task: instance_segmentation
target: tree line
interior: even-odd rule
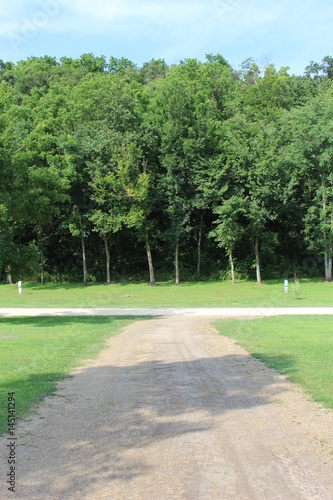
[[[185,279],[255,278],[260,285],[262,279],[292,275],[325,276],[326,281],[332,281],[333,220],[333,58],[327,55],[321,63],[310,62],[303,76],[289,75],[287,67],[276,70],[272,63],[261,69],[251,57],[236,70],[220,55],[207,55],[204,63],[190,58],[168,67],[164,60],[153,60],[139,67],[127,59],[106,58],[84,53],[79,59],[43,57],[31,57],[16,64],[0,61],[0,280],[9,282],[21,278],[61,281],[66,280],[105,281],[109,284],[116,279],[148,279],[153,286],[156,279],[174,279],[176,284]]]

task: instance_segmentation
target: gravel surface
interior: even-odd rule
[[[18,423],[17,459],[18,469],[15,495],[6,492],[6,435],[0,441],[0,499],[126,499],[169,500],[222,499],[292,499],[333,499],[333,413],[308,400],[302,391],[249,355],[231,340],[218,335],[209,324],[209,318],[189,315],[154,318],[131,324],[119,335],[110,339],[107,346],[96,359],[89,360],[69,378],[59,383],[56,396],[46,399],[31,417]]]
[[[0,308],[0,317],[8,317],[31,316],[35,317],[48,316],[197,316],[223,318],[225,317],[234,318],[264,317],[286,315],[333,315],[333,307],[323,307],[273,308],[265,308],[260,308],[123,308],[119,309],[111,308],[15,308]]]

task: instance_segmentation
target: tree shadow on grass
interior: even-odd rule
[[[84,326],[93,325],[97,326],[110,325],[116,321],[121,320],[133,322],[151,318],[148,316],[128,316],[124,315],[118,316],[89,316],[91,315],[83,316],[66,316],[66,312],[65,310],[62,316],[48,316],[47,314],[36,317],[20,317],[0,318],[0,343],[2,339],[1,329],[7,326],[19,329],[13,334],[17,339],[19,334],[25,334],[25,327],[32,327],[42,328],[46,330],[49,328],[60,328],[64,326],[69,326],[80,325]],[[71,310],[67,310],[67,314],[69,314]]]
[[[265,363],[268,367],[276,370],[286,375],[294,374],[298,371],[295,366],[296,362],[295,357],[290,355],[267,355],[260,353],[252,353],[253,357]]]
[[[23,287],[30,290],[46,291],[59,290],[65,290],[69,291],[74,290],[80,290],[83,288],[85,288],[81,282],[79,283],[46,283],[42,285],[39,283],[30,282],[26,283],[24,281],[23,286]],[[94,286],[97,284],[93,283],[88,285],[89,287]]]

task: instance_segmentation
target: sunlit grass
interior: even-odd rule
[[[333,306],[333,283],[325,283],[319,280],[304,280],[296,294],[291,282],[288,295],[284,293],[283,280],[266,282],[259,286],[253,282],[241,282],[233,286],[230,282],[212,282],[184,283],[177,287],[172,283],[159,283],[154,287],[140,283],[113,284],[109,286],[101,284],[96,284],[85,287],[79,284],[47,285],[31,284],[23,283],[23,294],[19,296],[16,285],[0,285],[0,307],[99,307],[103,308],[162,307],[280,307]]]
[[[22,318],[0,319],[0,434],[7,429],[7,397],[9,392],[15,392],[16,408],[16,417],[22,417],[32,405],[39,402],[46,396],[54,393],[57,382],[67,376],[71,369],[81,364],[84,359],[95,356],[103,347],[107,339],[118,332],[134,319],[97,317],[87,318],[47,318]]]
[[[333,340],[332,317],[307,316],[306,318],[294,316],[295,317],[281,317],[265,318],[248,321],[233,320],[216,322],[215,325],[221,334],[234,339],[252,355],[264,361],[267,365],[285,375],[288,379],[304,388],[313,399],[329,408],[333,408]]]

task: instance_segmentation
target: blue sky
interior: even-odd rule
[[[320,62],[325,55],[333,55],[333,2],[326,0],[317,1],[309,0],[273,0],[269,2],[261,0],[112,0],[0,0],[0,59],[16,62],[31,56],[79,57],[83,53],[120,57],[126,57],[139,65],[154,58],[164,58],[169,65],[187,57],[205,60],[205,53],[222,54],[236,70],[244,59],[252,56],[261,66],[270,61],[278,68],[289,65],[291,73],[302,74],[310,60]]]

